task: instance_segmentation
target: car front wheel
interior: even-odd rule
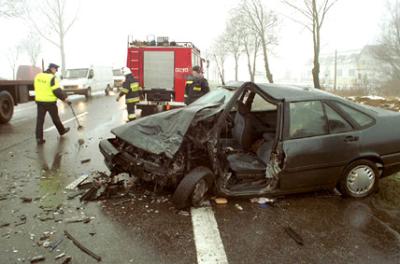
[[[212,186],[213,174],[209,168],[203,167],[197,167],[189,172],[181,181],[177,187],[172,198],[174,204],[177,209],[182,209],[186,208],[190,206],[199,206],[204,199],[211,186]]]
[[[369,160],[362,159],[364,160],[358,160],[352,163],[347,167],[339,184],[339,189],[342,194],[349,197],[358,198],[362,198],[367,196],[376,191],[377,189],[379,178],[379,172],[377,167],[375,163]]]

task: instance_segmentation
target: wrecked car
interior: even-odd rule
[[[198,205],[209,191],[221,196],[272,196],[337,188],[343,195],[358,198],[367,196],[376,190],[380,178],[400,170],[400,113],[360,105],[323,91],[315,89],[267,84],[258,84],[247,82],[216,89],[197,102],[184,108],[164,112],[129,123],[111,130],[116,137],[101,141],[99,147],[105,158],[105,162],[113,175],[126,172],[145,181],[153,182],[155,186],[173,189],[173,200],[177,208],[184,208],[193,205]]]

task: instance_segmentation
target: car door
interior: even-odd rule
[[[323,187],[334,186],[341,174],[344,167],[359,154],[359,143],[358,145],[359,133],[348,121],[325,102],[317,101],[295,102],[287,104],[289,118],[285,125],[287,126],[285,139],[283,142],[283,148],[285,156],[285,162],[283,170],[280,177],[281,189],[316,189]]]

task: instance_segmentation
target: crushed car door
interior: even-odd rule
[[[285,125],[287,134],[283,143],[283,149],[286,157],[284,168],[280,176],[281,189],[316,189],[325,186],[334,186],[341,174],[344,167],[359,154],[358,133],[351,124],[332,108],[328,105],[320,101],[307,101],[305,102],[294,102],[287,104],[287,113],[289,117]]]

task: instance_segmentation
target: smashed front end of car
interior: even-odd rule
[[[116,175],[120,173],[127,173],[144,181],[154,183],[157,187],[164,188],[175,188],[186,173],[191,169],[198,166],[209,164],[209,160],[207,143],[209,132],[215,123],[218,115],[222,109],[220,104],[209,104],[207,105],[197,105],[162,113],[141,119],[114,129],[112,132],[116,137],[100,141],[99,147],[104,157],[107,166],[111,172],[111,175]]]

